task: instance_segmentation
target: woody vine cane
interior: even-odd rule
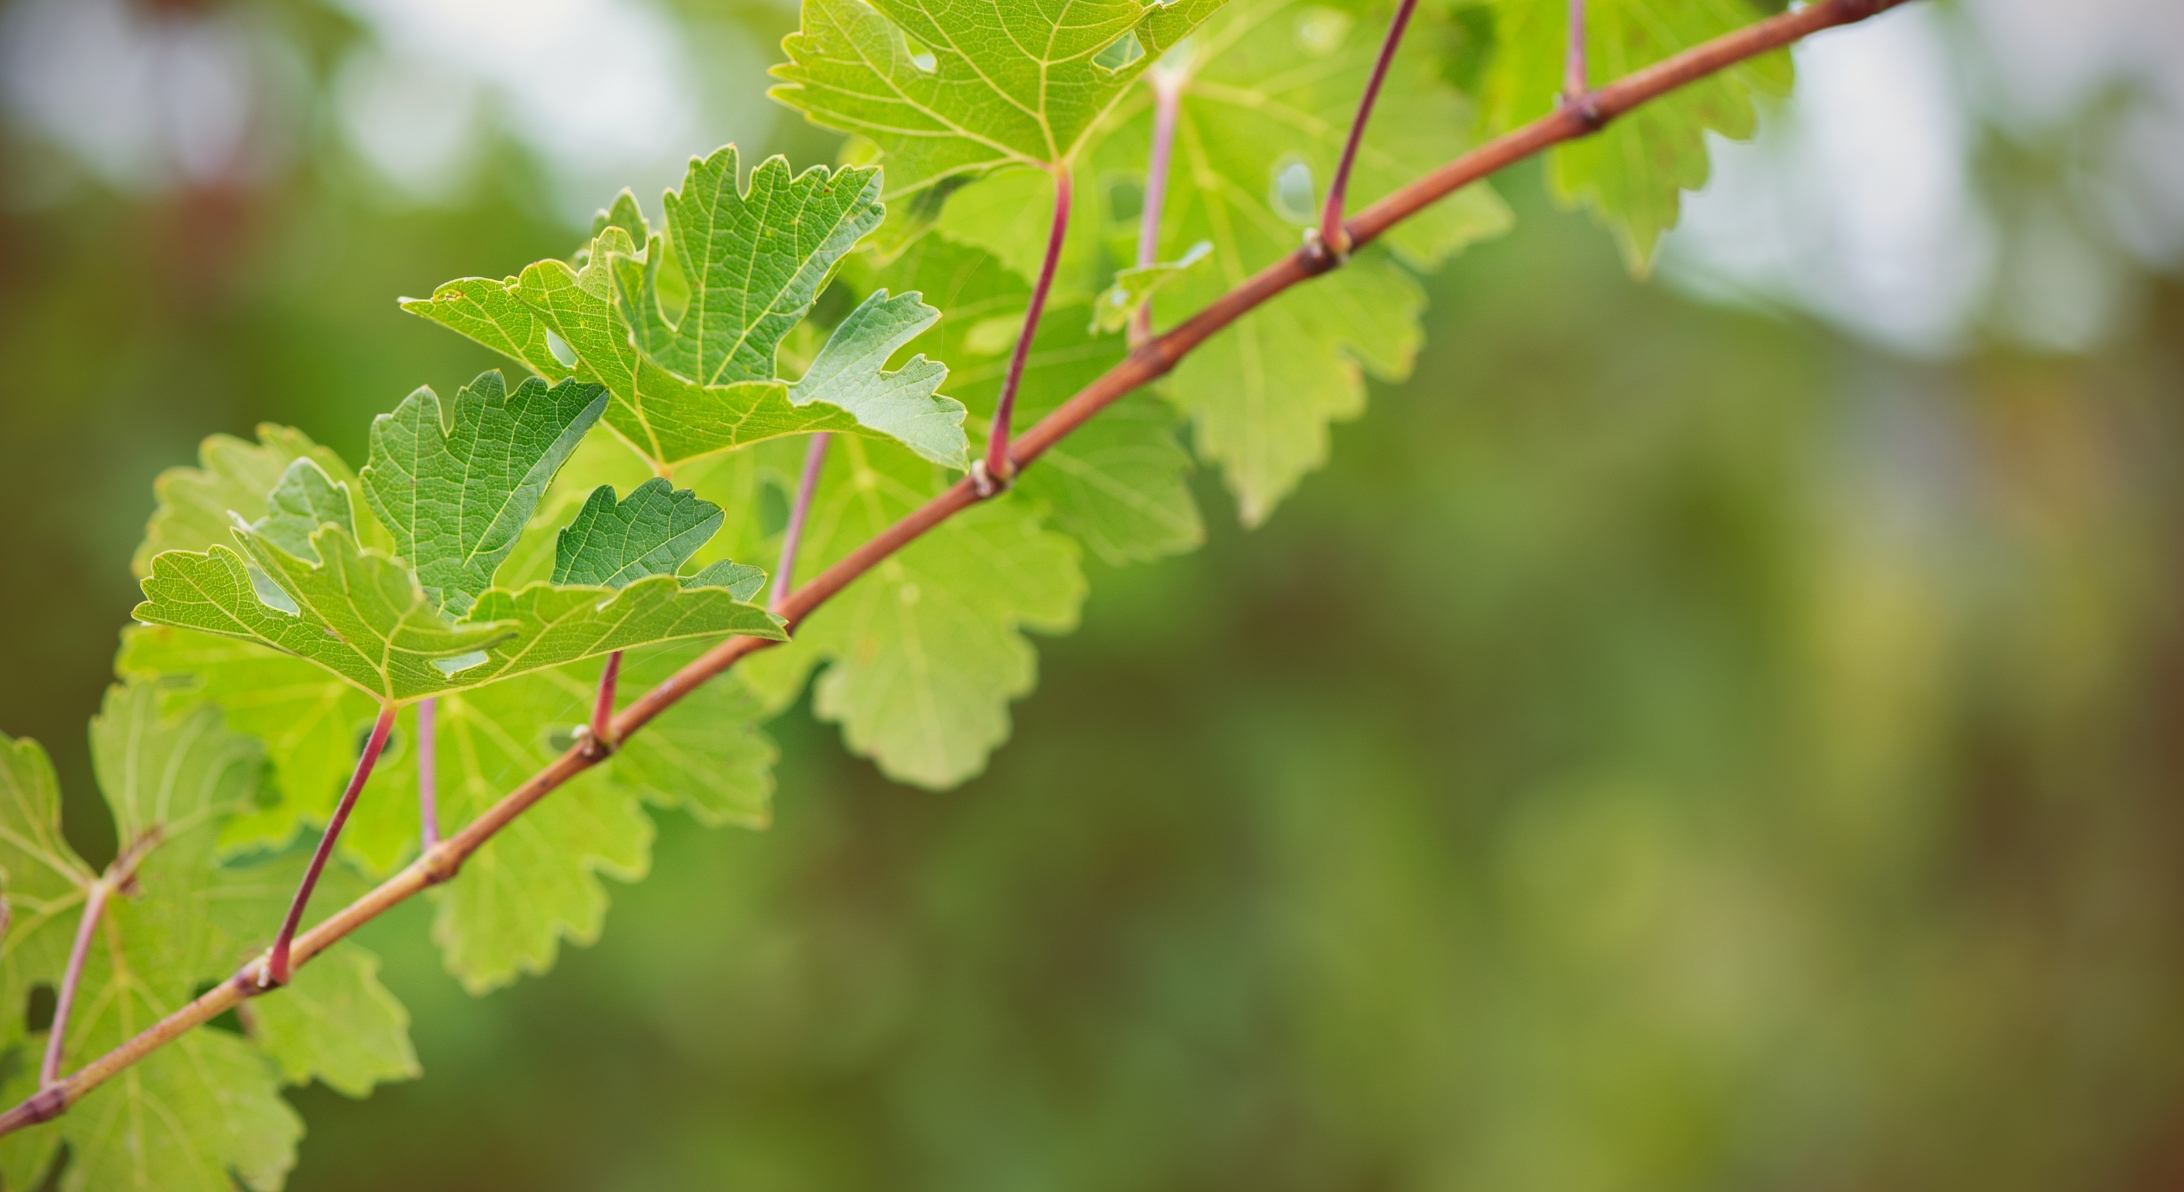
[[[1343,174],[1331,188],[1320,237],[1250,278],[1166,334],[1144,339],[1125,360],[1021,434],[1010,436],[1008,423],[1017,383],[1006,387],[985,461],[985,475],[963,478],[778,601],[774,608],[789,631],[855,580],[923,533],[993,495],[1073,431],[1126,394],[1164,375],[1207,339],[1282,292],[1341,267],[1345,256],[1472,181],[1558,144],[1585,136],[1649,99],[1816,31],[1864,19],[1891,5],[1880,0],[1826,0],[1716,39],[1565,102],[1550,114],[1486,143],[1343,220],[1339,199]],[[607,750],[580,743],[462,828],[430,845],[417,860],[322,922],[293,936],[284,967],[300,967],[388,908],[452,877],[482,844],[560,785],[603,760]],[[89,1092],[157,1049],[261,992],[260,975],[273,971],[277,953],[269,953],[165,1018],[0,1116],[0,1134],[55,1117]],[[745,632],[712,648],[607,721],[603,742],[623,742],[711,678],[779,639]],[[1047,256],[1057,258],[1067,218],[1068,173],[1057,169],[1057,205]],[[1037,317],[1026,317],[1017,354],[1036,331]],[[1382,56],[1391,57],[1402,30],[1399,16]],[[1354,127],[1362,128],[1371,108],[1361,103]],[[337,829],[329,828],[320,850],[330,848]],[[791,558],[775,582],[787,585]],[[1042,304],[1045,286],[1035,290],[1034,311]]]

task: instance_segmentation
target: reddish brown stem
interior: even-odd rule
[[[1173,330],[1145,344],[1014,442],[1008,456],[1023,467],[1108,404],[1169,370],[1196,345],[1288,287],[1334,267],[1325,253],[1298,252],[1269,267]],[[294,940],[294,964],[301,965],[397,905],[454,875],[483,844],[550,793],[599,761],[573,747],[425,855]],[[1853,23],[1895,6],[1903,0],[1820,0],[1703,44],[1591,93],[1600,111],[1610,117],[1691,81],[1827,28]],[[0,1136],[56,1117],[87,1094],[165,1044],[261,993],[261,959],[63,1080],[0,1115]],[[1453,191],[1550,146],[1584,136],[1599,124],[1563,109],[1493,140],[1373,204],[1345,225],[1354,242],[1362,244]],[[979,499],[967,478],[951,486],[780,602],[779,612],[792,626],[888,555]],[[772,641],[737,636],[718,645],[625,708],[613,722],[624,740],[701,684]]]
[[[262,985],[285,986],[292,975],[291,956],[292,944],[309,900],[358,797],[391,734],[396,714],[395,704],[383,705],[350,781],[320,840],[269,953],[261,979]]]
[[[440,840],[436,800],[436,698],[425,698],[417,706],[417,779],[421,827],[421,848],[430,850]]]
[[[773,582],[770,606],[777,611],[790,594],[794,567],[804,527],[822,471],[831,435],[827,432],[819,432],[813,436],[805,457],[797,491],[790,509],[777,569]]]
[[[113,889],[113,883],[103,875],[90,884],[62,981],[57,992],[54,1012],[39,1077],[39,1089],[51,1088],[59,1081],[66,1031],[85,962],[106,902]]]
[[[1154,121],[1140,221],[1140,228],[1135,264],[1143,269],[1157,263],[1161,223],[1182,91],[1182,76],[1156,68],[1145,75],[1155,96]],[[1129,346],[1136,348],[1151,338],[1153,329],[1153,301],[1149,297],[1133,315],[1128,336]]]
[[[1013,409],[1029,354],[1056,273],[1069,222],[1072,193],[1071,173],[1066,164],[1057,163],[1049,168],[1056,188],[1053,218],[1042,264],[1010,362],[995,414],[984,460],[984,478],[980,484],[981,496],[990,495],[1014,475],[1009,450]]]
[[[602,757],[612,752],[620,740],[613,732],[613,716],[622,657],[621,651],[614,651],[608,655],[599,685],[585,743],[588,750]]]
[[[1400,0],[1386,34],[1354,116],[1337,168],[1328,188],[1319,229],[1320,240],[1327,250],[1339,257],[1351,251],[1352,247],[1344,227],[1344,211],[1348,186],[1366,127],[1415,7],[1416,0]]]

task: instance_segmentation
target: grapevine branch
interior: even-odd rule
[[[1583,104],[1561,104],[1550,114],[1487,142],[1363,209],[1344,226],[1353,247],[1361,247],[1442,197],[1550,147],[1595,132],[1604,122],[1677,88],[1822,30],[1866,19],[1904,0],[1822,0],[1709,41],[1588,93]],[[1174,329],[1148,341],[1009,445],[1006,459],[1022,469],[1109,404],[1171,370],[1191,350],[1256,307],[1341,263],[1323,244],[1309,244],[1255,275]],[[303,965],[380,914],[456,874],[463,863],[500,830],[551,792],[600,761],[574,746],[459,831],[358,899],[294,939],[289,963]],[[261,958],[116,1048],[0,1116],[0,1135],[53,1118],[98,1086],[187,1031],[208,1022],[263,991],[257,978],[268,958]],[[781,600],[775,610],[793,627],[872,567],[938,524],[983,499],[966,476]],[[738,636],[722,642],[635,701],[611,721],[615,739],[626,739],[703,683],[773,641]]]

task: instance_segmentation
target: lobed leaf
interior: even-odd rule
[[[428,386],[412,393],[391,413],[373,419],[368,461],[360,476],[367,500],[393,537],[396,555],[410,564],[431,600],[460,616],[492,582],[495,571],[510,552],[552,478],[604,410],[608,399],[601,387],[564,380],[550,388],[539,378],[527,378],[510,394],[500,372],[490,370],[457,393],[452,429],[444,426],[439,398]],[[315,556],[289,548],[290,555],[316,561]]]

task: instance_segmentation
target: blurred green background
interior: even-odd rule
[[[1999,0],[1894,14],[1801,57],[1809,97],[1770,114],[1759,146],[1731,152],[1649,284],[1632,281],[1588,218],[1552,209],[1531,166],[1504,179],[1520,225],[1433,278],[1428,349],[1264,530],[1243,534],[1210,476],[1211,544],[1198,555],[1095,576],[1082,632],[1043,645],[1041,682],[986,776],[946,795],[891,787],[799,708],[774,726],[785,747],[773,829],[715,833],[666,815],[650,879],[617,888],[604,939],[543,977],[474,1001],[441,972],[420,904],[366,930],[412,1014],[425,1079],[355,1102],[311,1088],[295,1189],[1981,1189],[2184,1188],[2184,433],[2183,16],[2157,0],[2068,7]],[[21,0],[0,11],[0,496],[12,537],[0,569],[0,726],[53,748],[85,853],[103,859],[84,737],[134,594],[128,567],[159,468],[190,461],[201,436],[278,419],[360,458],[367,422],[420,382],[447,391],[495,359],[395,309],[394,297],[568,251],[582,219],[627,182],[651,205],[687,155],[727,140],[823,162],[833,143],[758,98],[791,9],[775,3]]]

